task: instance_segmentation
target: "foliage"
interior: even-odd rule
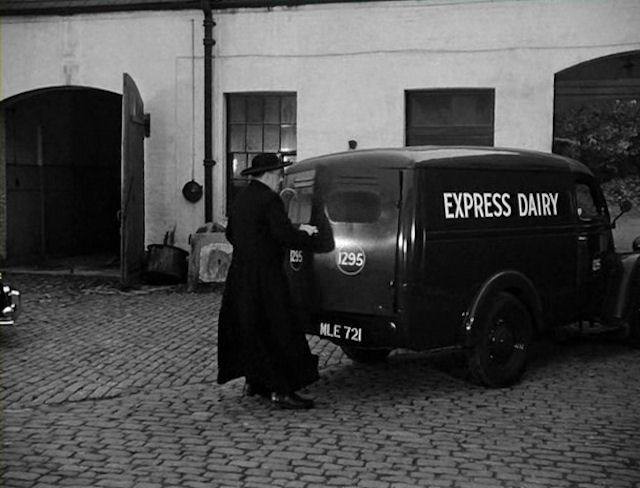
[[[587,165],[601,182],[607,182],[614,179],[625,179],[630,176],[640,175],[640,104],[636,98],[628,100],[615,100],[605,103],[578,107],[557,115],[554,126],[554,152],[580,161]]]
[[[640,209],[640,175],[632,175],[624,178],[618,177],[612,179],[602,184],[602,188],[610,210],[613,214],[617,212],[618,204],[619,201],[624,199],[629,200],[632,202],[634,208]]]

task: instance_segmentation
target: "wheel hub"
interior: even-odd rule
[[[514,337],[511,328],[509,327],[504,319],[498,319],[495,324],[491,332],[489,339],[489,356],[491,360],[499,363],[503,363],[507,362],[513,353],[514,345]]]

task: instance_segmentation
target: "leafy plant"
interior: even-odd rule
[[[617,177],[624,178],[628,176],[640,174],[640,104],[637,99],[623,100],[618,99],[605,103],[578,107],[557,115],[554,126],[554,152],[576,159],[587,165],[602,183]]]
[[[581,106],[556,115],[554,126],[554,137],[553,152],[578,160],[587,165],[603,185],[605,195],[610,203],[616,202],[620,199],[630,199],[636,207],[640,205],[640,104],[637,99],[621,100],[617,99],[604,103]]]

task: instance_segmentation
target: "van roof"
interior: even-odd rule
[[[481,169],[498,170],[503,169],[527,171],[540,171],[569,172],[592,175],[591,171],[580,162],[554,154],[521,149],[466,146],[412,146],[400,148],[386,148],[355,150],[314,157],[302,161],[288,168],[288,172],[294,173],[314,168],[318,166],[358,166],[395,168],[442,167],[461,169]]]

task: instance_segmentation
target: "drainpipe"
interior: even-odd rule
[[[215,41],[212,35],[215,24],[213,20],[210,0],[201,0],[201,6],[204,13],[204,37],[203,41],[204,47],[204,150],[204,194],[205,216],[205,223],[213,221],[213,198],[212,183],[213,167],[216,163],[212,157],[212,74],[213,70],[212,61],[212,51]]]

